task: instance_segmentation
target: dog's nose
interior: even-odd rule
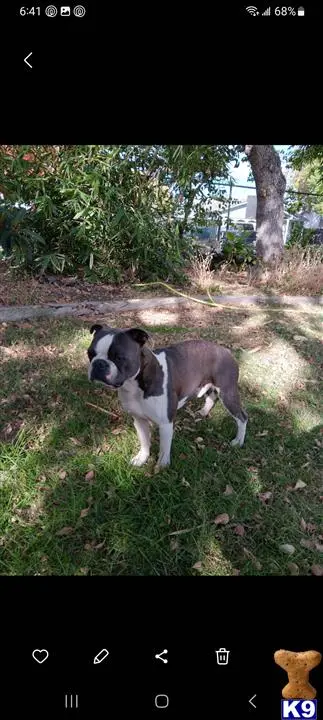
[[[95,363],[95,366],[96,370],[101,371],[99,370],[106,371],[108,367],[108,364],[106,360],[102,359],[96,359],[94,365]]]

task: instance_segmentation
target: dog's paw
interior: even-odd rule
[[[170,465],[169,464],[169,463],[162,465],[158,463],[157,462],[154,468],[154,474],[157,474]]]
[[[157,462],[155,467],[154,472],[157,473],[161,470],[170,465],[170,458],[166,456],[163,457],[159,458]]]
[[[233,447],[237,446],[241,447],[243,446],[243,442],[241,442],[238,438],[234,438],[230,443],[231,446]]]
[[[139,467],[143,465],[147,462],[149,455],[146,454],[148,453],[142,453],[140,450],[139,453],[131,459],[130,464],[134,466]]]

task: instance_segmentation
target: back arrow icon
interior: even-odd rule
[[[24,58],[24,62],[31,68],[34,67],[28,62],[28,58],[30,58],[33,53],[31,52]]]
[[[249,699],[249,703],[256,709],[256,705],[252,702],[256,697],[256,694],[252,696],[253,697]]]

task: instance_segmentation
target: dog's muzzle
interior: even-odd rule
[[[92,381],[98,381],[102,382],[106,384],[112,384],[111,381],[112,380],[111,371],[109,364],[106,360],[102,359],[98,359],[93,361],[91,367],[89,375],[89,379]]]

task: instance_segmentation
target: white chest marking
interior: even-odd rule
[[[167,362],[165,352],[162,352],[155,356],[163,371],[163,379],[162,394],[158,396],[152,396],[144,399],[144,392],[140,389],[136,380],[127,380],[124,384],[118,391],[120,401],[124,409],[131,414],[136,417],[148,419],[159,425],[169,422],[168,417],[168,373]]]

